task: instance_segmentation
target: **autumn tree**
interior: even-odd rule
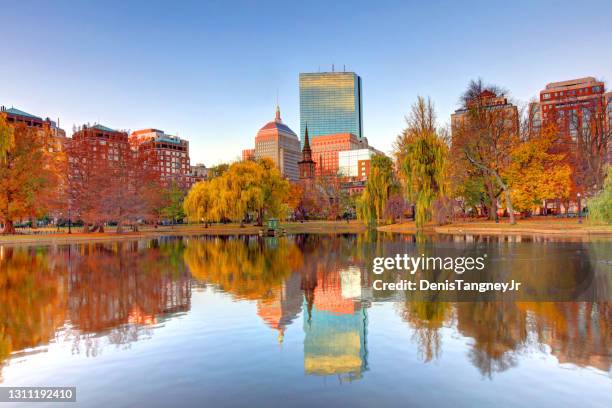
[[[337,180],[329,180],[325,177],[320,176],[311,181],[301,184],[299,190],[299,195],[296,206],[292,207],[297,218],[302,219],[334,219],[337,214],[336,204],[339,200],[340,189],[336,188],[337,184]]]
[[[514,211],[508,182],[502,176],[504,170],[510,163],[512,150],[517,144],[519,140],[519,120],[517,108],[508,102],[504,91],[498,87],[490,85],[485,85],[480,79],[470,82],[461,99],[461,110],[455,114],[452,125],[452,149],[451,156],[460,162],[457,167],[469,166],[473,173],[484,179],[484,183],[488,193],[490,206],[489,216],[494,217],[497,211],[497,198],[502,192],[511,224],[515,223]]]
[[[419,96],[416,103],[412,107],[410,115],[406,118],[408,126],[397,139],[395,143],[395,156],[398,161],[399,172],[405,191],[407,201],[415,204],[415,221],[418,228],[422,228],[432,217],[435,202],[445,200],[447,193],[447,146],[444,141],[439,135],[436,126],[435,110],[431,101]],[[442,211],[442,205],[437,207]]]
[[[165,188],[162,195],[163,197],[163,206],[160,211],[162,216],[163,217],[170,220],[174,223],[178,220],[183,219],[185,215],[183,207],[183,203],[185,196],[185,192],[180,187],[177,182],[173,181],[169,186]]]
[[[0,117],[0,140],[2,152],[0,156],[0,219],[4,225],[3,233],[15,233],[14,221],[21,218],[35,217],[44,215],[49,209],[57,190],[57,170],[53,164],[51,155],[45,147],[47,134],[43,131],[20,124],[12,125],[7,122],[4,117]]]
[[[397,184],[395,180],[392,160],[386,156],[382,155],[373,155],[370,160],[370,172],[365,189],[358,203],[358,217],[369,222],[381,222],[384,218],[384,214],[387,202],[389,198],[397,188]]]
[[[257,225],[263,225],[264,214],[269,214],[272,216],[283,216],[289,209],[288,204],[288,200],[290,189],[290,184],[286,179],[282,177],[281,173],[272,160],[268,159],[261,159],[258,163],[261,167],[263,171],[261,183],[263,196],[262,204],[257,211]]]
[[[612,110],[611,102],[603,95],[601,98],[595,99],[588,103],[584,103],[578,108],[569,112],[568,124],[572,147],[572,152],[575,156],[575,167],[574,171],[575,181],[580,192],[588,194],[595,193],[602,187],[606,173],[606,168],[609,146],[612,141],[612,128],[609,115]]]
[[[196,183],[188,193],[183,206],[187,217],[192,220],[217,221],[228,219],[242,223],[249,214],[255,214],[259,223],[262,224],[264,217],[276,217],[283,216],[287,211],[286,203],[289,192],[289,182],[283,178],[280,172],[269,158],[256,161],[249,161],[235,162],[220,176],[209,180]]]
[[[560,153],[550,153],[554,135],[549,130],[544,130],[539,137],[526,140],[520,143],[512,150],[510,163],[504,170],[502,175],[508,182],[510,189],[510,196],[515,209],[523,213],[529,212],[535,207],[540,206],[546,199],[564,198],[569,196],[571,183],[571,168],[565,160],[565,155]]]
[[[162,204],[163,195],[158,194],[164,188],[153,152],[134,149],[124,140],[109,141],[101,140],[84,132],[77,137],[73,137],[67,149],[69,160],[68,183],[70,212],[85,222],[84,232],[103,231],[104,222],[113,221],[117,223],[117,233],[122,233],[124,225],[131,224],[135,230],[139,221],[153,221],[159,214],[157,210]],[[95,226],[91,230],[90,225]]]
[[[589,211],[588,216],[589,222],[594,223],[612,224],[612,166],[607,166],[607,175],[604,181],[603,189],[587,202]]]
[[[221,219],[221,209],[219,204],[220,180],[218,177],[207,181],[201,181],[193,185],[184,200],[183,205],[184,210],[189,220],[197,222],[204,222],[207,229],[209,222]]]

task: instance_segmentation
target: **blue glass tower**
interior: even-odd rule
[[[317,136],[341,133],[352,133],[360,139],[363,138],[362,123],[362,101],[361,78],[353,72],[324,72],[322,73],[301,73],[299,77],[300,95],[300,138],[303,144],[305,129],[308,125],[309,137],[314,140]]]

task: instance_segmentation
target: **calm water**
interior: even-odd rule
[[[317,406],[321,405],[378,406],[612,407],[612,241],[583,242],[475,237],[442,237],[418,240],[413,237],[350,235],[342,236],[300,236],[266,240],[255,237],[160,238],[137,241],[56,246],[0,247],[0,386],[77,386],[78,403],[69,406],[121,407],[212,406]],[[371,257],[404,254],[489,254],[487,273],[498,277],[521,279],[526,287],[524,294],[470,302],[429,295],[372,291]],[[392,281],[397,272],[387,272],[383,278]]]

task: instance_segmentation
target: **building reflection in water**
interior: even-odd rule
[[[302,285],[305,292],[305,305],[306,313],[303,324],[305,334],[304,343],[304,368],[307,375],[336,375],[342,381],[360,379],[367,368],[367,309],[362,301],[361,284],[361,272],[358,268],[350,267],[346,269],[326,272],[320,270],[307,274]]]
[[[277,332],[279,341],[301,313],[303,317],[303,348],[304,370],[307,375],[336,376],[344,382],[361,378],[368,369],[368,308],[373,299],[368,257],[379,256],[411,243],[403,237],[378,237],[373,241],[357,236],[298,236],[268,240],[252,237],[229,237],[173,238],[107,243],[33,247],[0,247],[0,367],[9,359],[36,351],[53,341],[71,342],[73,352],[95,357],[106,344],[128,346],[133,342],[154,336],[154,329],[178,314],[190,312],[193,287],[204,284],[231,296],[231,301],[256,301],[257,315],[243,317],[260,319]],[[561,364],[568,363],[609,371],[612,363],[612,308],[610,302],[444,302],[413,298],[396,304],[399,315],[410,326],[422,362],[428,362],[442,357],[444,348],[443,328],[466,338],[466,359],[488,377],[516,366],[526,351],[550,352]],[[538,248],[513,246],[521,243],[473,237],[464,242],[452,237],[453,244],[486,245],[487,251],[505,254],[505,268],[524,269],[524,281],[536,292],[545,291],[561,269],[570,277],[571,268],[594,267],[594,290],[607,295],[612,287],[608,243],[573,243],[560,254],[553,242],[537,242]],[[525,260],[531,260],[532,265],[524,268]],[[212,296],[207,291],[197,296]]]
[[[270,296],[257,301],[257,313],[266,323],[270,327],[278,332],[278,341],[282,344],[285,330],[301,312],[303,300],[302,292],[300,287],[301,281],[301,277],[299,273],[294,273],[277,288],[270,289]]]

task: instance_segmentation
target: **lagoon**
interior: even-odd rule
[[[476,236],[445,236],[423,237],[383,234],[347,234],[343,235],[297,235],[266,239],[254,236],[164,237],[129,241],[77,244],[0,247],[0,386],[77,386],[77,403],[66,404],[73,407],[142,406],[314,406],[327,405],[376,406],[537,407],[612,406],[612,240],[584,241]],[[521,281],[526,291],[468,297],[430,292],[376,291],[371,288],[374,280],[427,279],[440,283],[453,278],[449,273],[408,275],[392,270],[376,275],[371,270],[373,258],[404,254],[439,256],[476,256],[487,253],[487,267],[476,276],[466,271],[459,279]]]

